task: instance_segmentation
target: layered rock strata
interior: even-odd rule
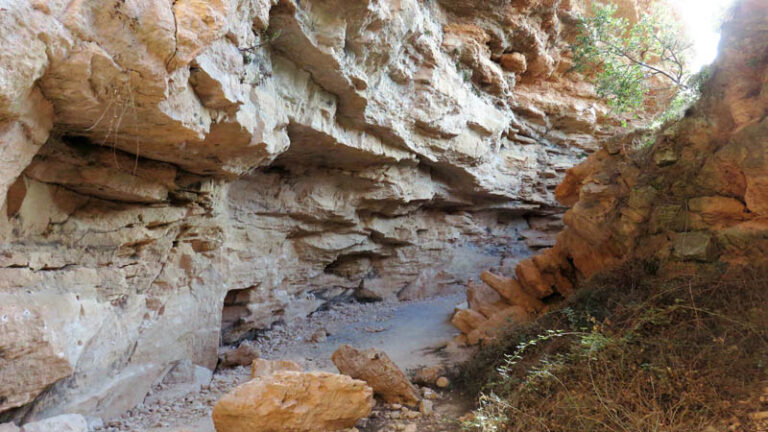
[[[651,146],[643,147],[644,136],[631,134],[608,141],[603,148],[569,171],[556,190],[558,201],[571,207],[564,215],[566,229],[558,235],[555,246],[517,264],[513,278],[484,273],[481,278],[488,285],[478,288],[472,285],[468,291],[469,307],[456,312],[452,322],[463,332],[462,341],[472,343],[492,338],[501,325],[528,320],[544,307],[540,300],[551,301],[568,296],[579,282],[601,271],[607,271],[628,260],[638,260],[660,264],[659,271],[670,275],[694,275],[703,266],[756,267],[768,262],[768,26],[768,4],[758,0],[744,0],[737,3],[724,27],[719,57],[714,66],[711,78],[703,85],[703,97],[681,120],[662,129]]]
[[[564,46],[573,29],[576,1],[398,1],[181,0],[166,2],[143,0],[72,1],[0,0],[0,322],[0,410],[4,419],[33,420],[64,413],[80,413],[109,419],[141,402],[151,386],[182,361],[213,370],[219,344],[245,340],[279,322],[307,315],[330,301],[348,298],[413,298],[468,279],[478,268],[511,266],[525,248],[516,241],[529,226],[520,216],[545,215],[558,208],[553,191],[566,169],[615,131],[606,108],[595,101],[591,87],[570,73]]]

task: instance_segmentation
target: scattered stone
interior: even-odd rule
[[[425,385],[435,385],[437,379],[445,374],[445,368],[441,365],[437,365],[435,366],[425,367],[420,369],[416,374],[414,378],[414,382],[418,384]]]
[[[374,405],[373,390],[362,381],[356,380],[347,376],[322,372],[304,372],[282,371],[265,377],[261,377],[241,385],[222,397],[213,409],[213,421],[217,432],[241,432],[245,431],[278,432],[331,431],[354,427],[358,420],[369,415]]]
[[[21,430],[21,432],[88,432],[88,424],[86,420],[82,415],[74,414],[67,414],[53,417],[24,425]]]
[[[404,432],[416,432],[418,431],[417,426],[416,424],[410,424],[405,427]]]
[[[415,406],[420,400],[419,392],[406,376],[385,353],[372,348],[364,351],[357,350],[348,345],[343,345],[333,353],[332,360],[341,373],[348,375],[356,379],[361,379],[370,385],[376,394],[380,396],[388,403],[398,403],[411,406]]]
[[[431,400],[435,400],[439,399],[439,395],[433,390],[427,387],[423,387],[425,388],[422,388],[422,396],[426,399]]]
[[[420,412],[416,411],[406,411],[408,412],[404,412],[403,414],[406,419],[410,419],[412,420],[420,418],[422,415]]]
[[[419,407],[419,411],[422,415],[427,416],[429,416],[433,414],[433,403],[431,400],[423,399],[424,400],[420,401]]]
[[[322,328],[323,329],[319,329],[310,337],[310,341],[313,343],[321,343],[326,341],[327,339],[328,333],[326,329]]]
[[[219,357],[221,368],[227,368],[241,366],[246,366],[251,364],[253,360],[259,358],[261,354],[255,345],[249,341],[243,341],[237,348],[223,351]]]
[[[444,376],[437,379],[436,384],[439,388],[447,388],[449,385],[450,387],[450,381],[446,376],[445,378]]]
[[[276,372],[281,371],[289,371],[302,372],[303,370],[302,366],[295,362],[284,360],[277,360],[275,361],[263,359],[254,359],[251,365],[251,379],[272,375]]]

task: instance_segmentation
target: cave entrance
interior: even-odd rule
[[[245,339],[253,339],[256,335],[256,331],[252,328],[248,328],[244,325],[251,313],[248,307],[252,292],[257,287],[254,286],[246,288],[229,290],[224,299],[222,312],[220,345],[231,345],[236,344]]]

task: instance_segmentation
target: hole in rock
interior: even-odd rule
[[[243,340],[252,339],[258,334],[258,330],[247,327],[247,320],[250,315],[250,311],[248,307],[252,292],[257,287],[248,287],[250,288],[236,289],[228,291],[225,297],[222,311],[221,332],[221,345],[228,345],[235,344]]]

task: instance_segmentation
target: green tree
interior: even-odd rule
[[[611,108],[618,113],[634,113],[643,108],[649,97],[660,94],[668,96],[671,90],[675,96],[669,107],[674,107],[676,112],[682,112],[697,96],[697,90],[690,85],[691,76],[687,66],[687,55],[691,47],[680,26],[668,12],[658,6],[642,16],[633,26],[628,20],[616,16],[617,5],[595,2],[591,16],[582,17],[579,24],[579,31],[572,47],[575,69],[590,77],[599,96],[605,99]],[[665,112],[664,116],[674,116]]]

